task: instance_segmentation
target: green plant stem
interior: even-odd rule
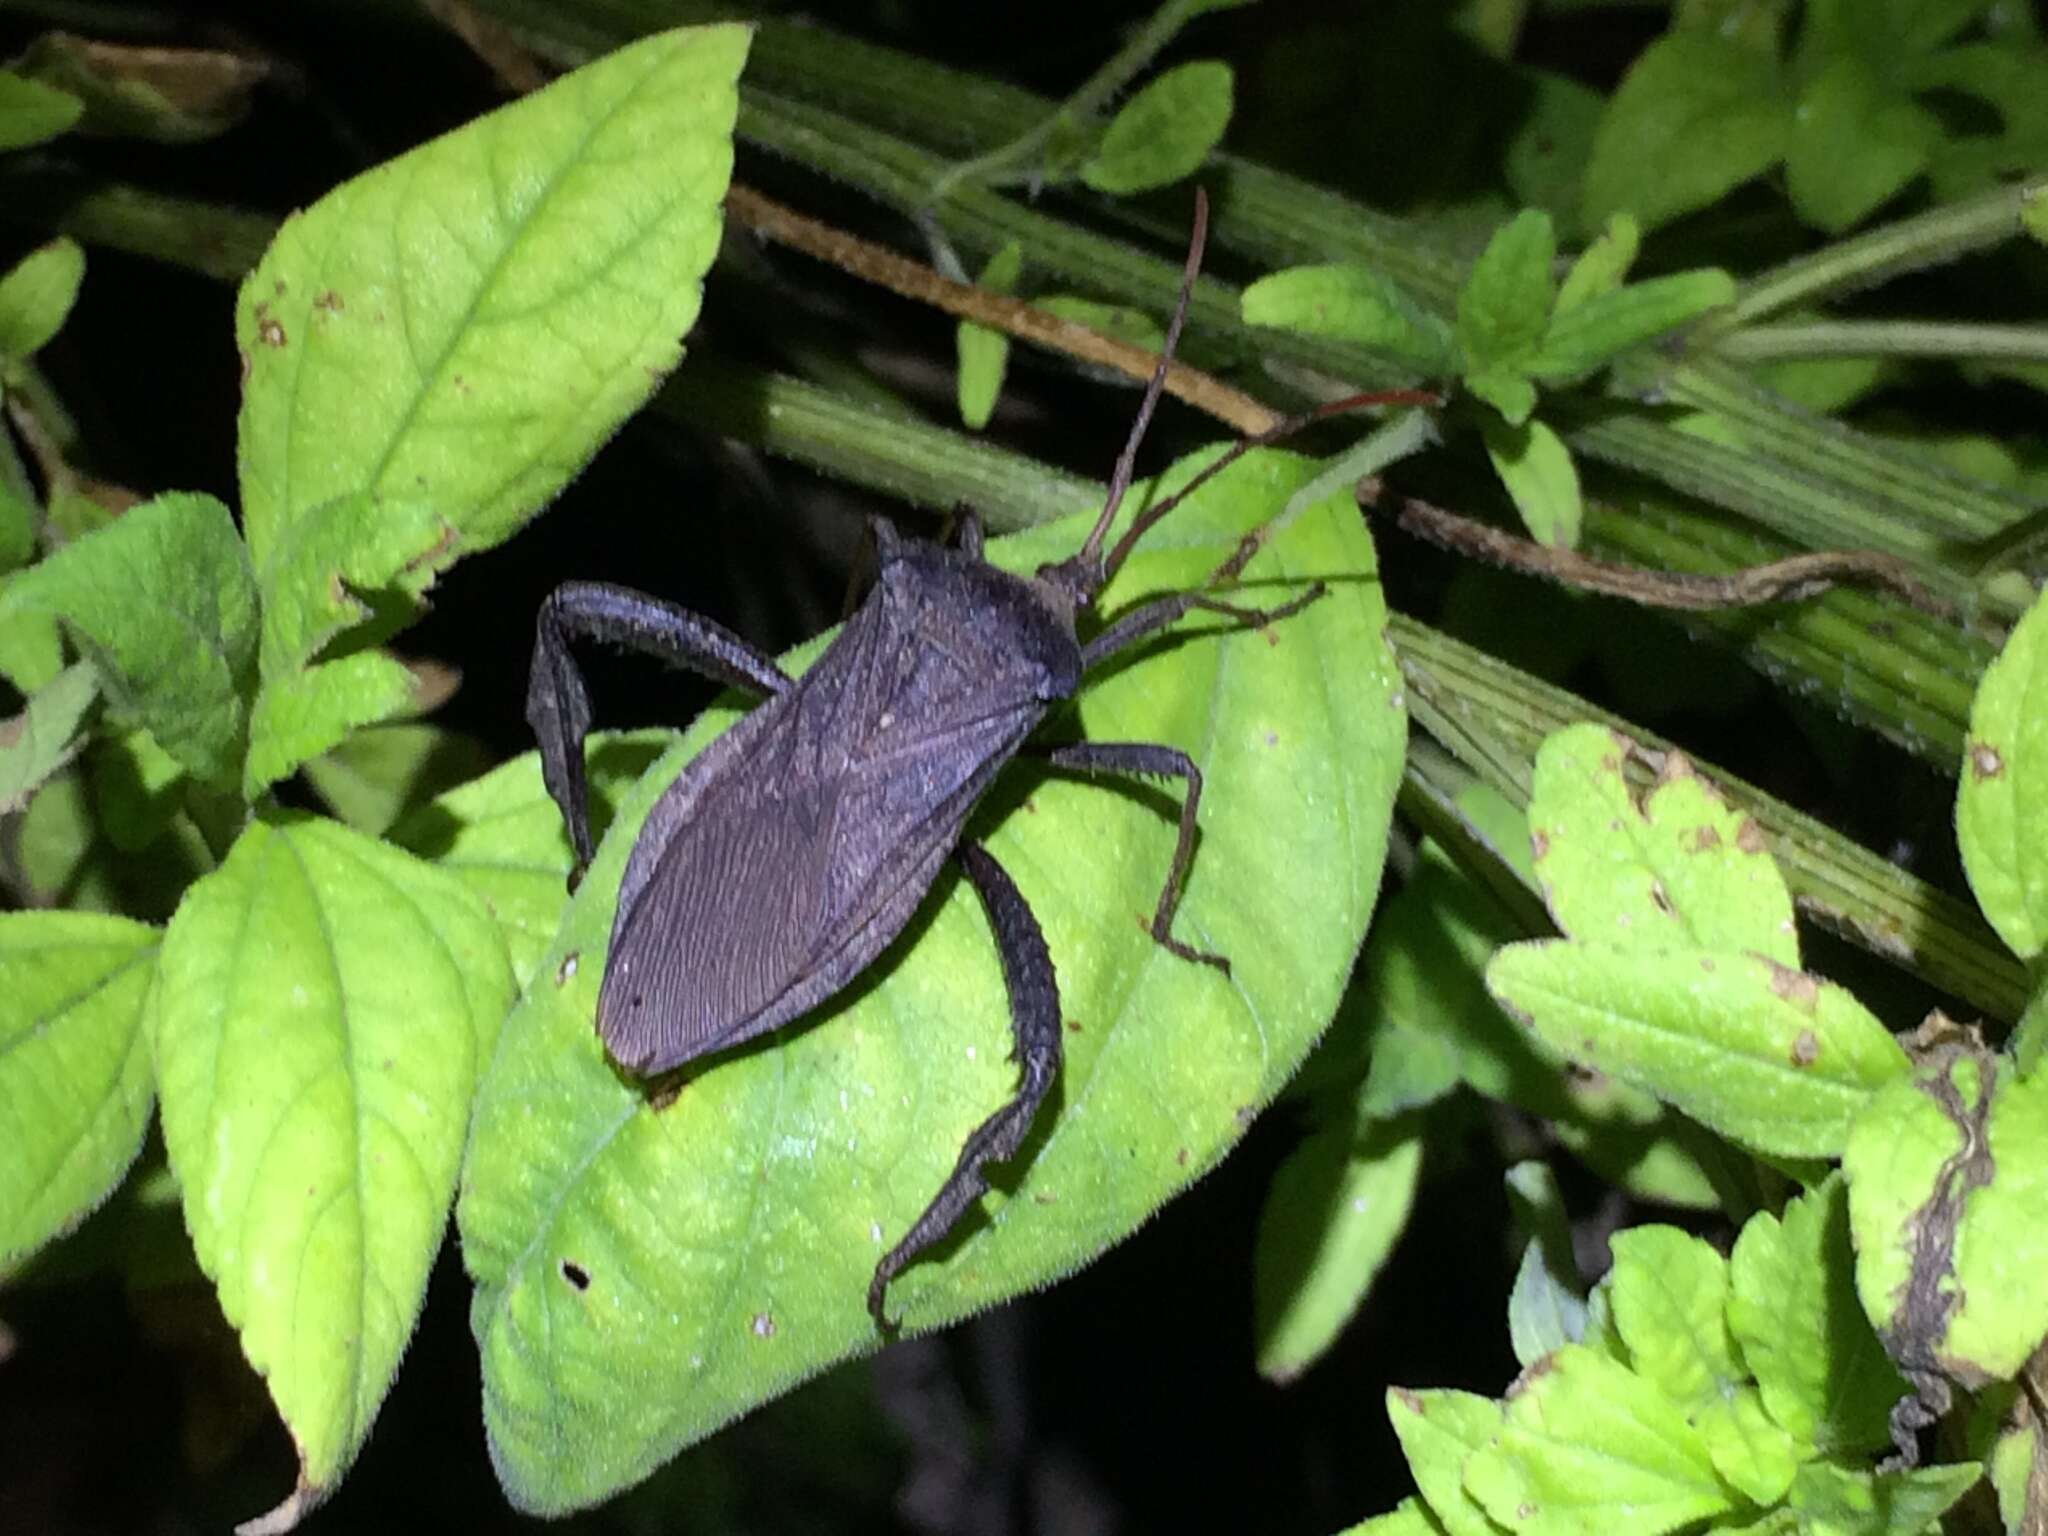
[[[1997,245],[2021,232],[2021,211],[2028,200],[2048,193],[2048,177],[2036,177],[2021,183],[2004,186],[1888,224],[1799,257],[1755,277],[1743,285],[1735,304],[1701,330],[1702,340],[1744,327],[1789,308],[1808,306],[1876,285],[1900,274],[1948,262]]]
[[[995,187],[1033,178],[1042,171],[1045,151],[1064,126],[1088,123],[1156,57],[1192,19],[1209,10],[1219,8],[1217,0],[1168,0],[1130,36],[1129,40],[1056,109],[1006,143],[943,170],[931,189],[931,201],[939,202],[956,186],[969,181]]]
[[[1718,356],[1739,363],[1824,358],[1915,358],[2048,364],[2048,327],[1932,321],[1817,321],[1753,326],[1721,336],[1713,349]]]
[[[85,242],[154,258],[218,279],[237,282],[259,259],[277,228],[274,219],[217,205],[165,196],[130,184],[110,182],[58,163],[44,161],[9,165],[0,175],[0,222],[69,234]]]
[[[1803,914],[1819,925],[2006,1021],[2019,1017],[2030,991],[2024,969],[1968,905],[1909,875],[1811,818],[1709,764],[1698,765],[1739,806],[1758,818]],[[1397,614],[1390,631],[1408,685],[1411,716],[1461,761],[1520,806],[1528,803],[1535,753],[1546,735],[1573,722],[1594,719],[1657,749],[1670,750],[1670,743],[1433,629]]]

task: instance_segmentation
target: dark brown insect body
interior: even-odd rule
[[[539,615],[528,706],[549,791],[565,813],[579,877],[592,855],[582,748],[591,720],[587,691],[567,647],[577,635],[634,646],[765,697],[765,701],[704,750],[662,795],[639,831],[622,880],[596,1023],[606,1047],[623,1068],[650,1076],[757,1037],[810,1011],[852,982],[908,923],[948,857],[957,858],[991,918],[1004,973],[1021,1071],[1017,1095],[969,1136],[951,1176],[902,1240],[877,1265],[867,1301],[879,1327],[886,1282],[945,1232],[985,1188],[983,1165],[1014,1155],[1060,1065],[1061,1021],[1052,963],[1036,919],[999,863],[961,835],[975,806],[1005,762],[1027,750],[1064,769],[1177,778],[1186,786],[1178,840],[1150,925],[1155,940],[1187,959],[1225,965],[1171,937],[1171,920],[1194,845],[1202,775],[1183,751],[1158,744],[1081,742],[1033,749],[1028,740],[1050,708],[1073,695],[1092,666],[1199,607],[1258,624],[1288,616],[1319,594],[1319,585],[1274,610],[1242,609],[1209,597],[1206,590],[1235,577],[1258,546],[1249,536],[1202,589],[1140,603],[1082,644],[1075,625],[1140,536],[1181,498],[1147,507],[1106,554],[1103,548],[1166,373],[1162,357],[1117,467],[1106,506],[1076,555],[1019,578],[982,561],[979,523],[966,518],[957,549],[902,538],[877,524],[880,576],[875,588],[812,668],[796,681],[734,634],[688,611],[624,588],[571,582],[550,595]],[[1204,216],[1199,206],[1186,281],[1199,264]],[[1186,286],[1166,340],[1169,356],[1186,308]],[[1249,445],[1238,445],[1196,478],[1197,485]]]

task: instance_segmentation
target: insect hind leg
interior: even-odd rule
[[[964,1144],[952,1173],[903,1238],[877,1264],[867,1295],[867,1307],[879,1331],[892,1334],[897,1326],[884,1313],[887,1284],[923,1251],[942,1239],[986,1190],[985,1164],[1013,1158],[1024,1141],[1039,1107],[1060,1070],[1063,1053],[1056,978],[1041,927],[1009,875],[985,849],[964,843],[956,853],[986,912],[995,936],[1009,1001],[1019,1081],[1014,1097],[973,1131]]]

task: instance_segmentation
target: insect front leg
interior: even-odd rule
[[[1230,965],[1224,956],[1195,948],[1171,936],[1171,926],[1194,850],[1203,779],[1199,768],[1184,751],[1159,744],[1081,742],[1043,749],[1043,756],[1055,766],[1091,774],[1110,773],[1157,778],[1179,778],[1186,784],[1174,855],[1156,904],[1149,930],[1154,941],[1183,959],[1211,965],[1229,975]]]
[[[868,1309],[880,1331],[895,1331],[884,1310],[886,1285],[922,1251],[940,1240],[986,1189],[984,1165],[1014,1157],[1060,1068],[1063,1052],[1057,988],[1050,956],[1040,925],[1006,871],[984,848],[964,843],[956,853],[989,918],[999,952],[1011,1014],[1019,1083],[1014,1098],[969,1134],[951,1174],[905,1236],[878,1262],[867,1294]]]
[[[570,582],[559,587],[540,605],[529,684],[526,716],[537,737],[545,785],[564,816],[575,857],[569,883],[573,891],[593,856],[583,745],[593,722],[588,689],[569,649],[572,639],[591,639],[629,647],[732,686],[761,695],[777,694],[791,682],[775,661],[712,620],[632,589],[601,583]]]
[[[1200,592],[1178,593],[1141,604],[1110,623],[1103,631],[1081,648],[1084,672],[1139,640],[1174,623],[1190,611],[1199,609],[1232,617],[1253,628],[1288,618],[1321,597],[1327,588],[1317,580],[1296,597],[1273,608],[1261,609],[1227,603]]]

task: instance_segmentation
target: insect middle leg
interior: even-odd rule
[[[961,845],[956,854],[982,903],[994,933],[1009,1002],[1019,1081],[1015,1097],[970,1133],[947,1180],[901,1240],[878,1262],[867,1294],[868,1309],[880,1331],[895,1331],[884,1310],[886,1286],[921,1252],[943,1238],[986,1189],[985,1164],[1009,1159],[1017,1153],[1045,1096],[1059,1072],[1063,1051],[1056,979],[1042,929],[1009,875],[986,850],[972,843]]]
[[[602,583],[571,582],[554,589],[538,611],[526,716],[537,737],[545,786],[563,814],[575,856],[569,883],[573,890],[593,856],[583,747],[593,721],[588,689],[569,649],[572,639],[591,639],[629,647],[759,696],[778,693],[792,682],[775,661],[714,621],[630,588]]]
[[[1211,965],[1229,974],[1229,962],[1224,956],[1195,948],[1172,936],[1171,927],[1194,850],[1203,780],[1200,769],[1184,751],[1160,744],[1080,742],[1034,750],[1055,766],[1091,774],[1109,773],[1156,778],[1179,778],[1186,784],[1173,859],[1157,900],[1149,930],[1154,941],[1183,959]]]

